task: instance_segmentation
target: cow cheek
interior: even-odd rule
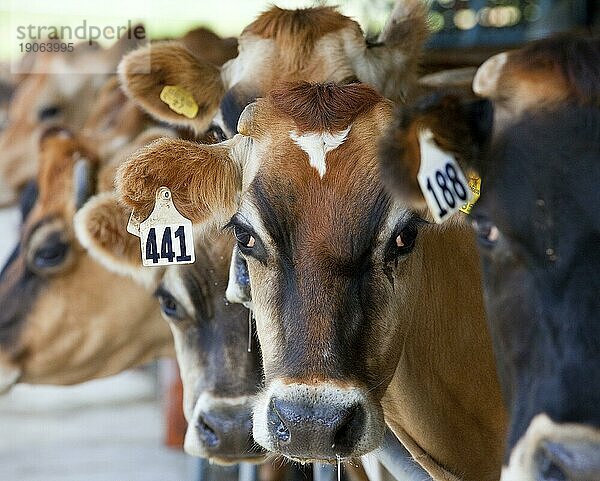
[[[382,264],[377,268],[378,273],[374,280],[376,287],[376,293],[373,301],[376,305],[373,312],[370,327],[371,332],[365,336],[372,340],[367,348],[367,368],[379,385],[377,394],[382,396],[395,371],[402,353],[402,347],[410,336],[415,335],[415,320],[417,303],[422,302],[421,289],[423,280],[422,265],[422,252],[416,248],[407,258],[388,264]]]
[[[262,353],[264,370],[267,382],[276,373],[282,357],[282,348],[284,344],[284,338],[281,319],[278,318],[277,301],[274,294],[278,292],[279,288],[276,276],[265,266],[256,261],[249,259],[248,264],[252,294],[252,314],[256,321],[256,326]]]

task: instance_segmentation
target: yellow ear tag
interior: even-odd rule
[[[468,175],[468,184],[469,188],[473,194],[472,199],[461,207],[460,211],[468,215],[471,212],[472,208],[479,198],[480,196],[481,182],[481,178],[471,171]]]
[[[160,95],[160,99],[169,106],[169,108],[178,114],[182,115],[190,119],[192,119],[196,117],[198,113],[199,107],[191,93],[188,90],[181,86],[175,85],[168,85],[162,88]]]

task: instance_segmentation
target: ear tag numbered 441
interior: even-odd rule
[[[157,192],[154,209],[147,219],[141,222],[133,212],[128,227],[128,231],[140,236],[142,262],[144,266],[162,266],[178,264],[189,264],[195,262],[194,244],[192,230],[192,222],[179,213],[173,203],[171,191],[166,187],[160,187]]]
[[[437,223],[442,223],[450,217],[473,199],[473,194],[460,167],[452,155],[440,149],[435,143],[432,132],[427,129],[419,132],[419,139],[421,159],[421,163],[417,178],[428,207]]]

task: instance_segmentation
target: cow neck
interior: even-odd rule
[[[436,479],[455,479],[476,481],[499,480],[506,423],[506,416],[494,363],[491,340],[488,333],[484,309],[477,252],[471,230],[465,226],[437,227],[426,228],[420,237],[423,247],[423,273],[418,305],[414,314],[394,377],[383,400],[386,422],[415,458]]]

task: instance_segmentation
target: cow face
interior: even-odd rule
[[[97,189],[93,174],[99,163],[94,153],[68,131],[58,128],[46,132],[41,141],[39,154],[42,162],[38,178],[39,194],[36,199],[27,199],[27,214],[15,252],[4,268],[0,280],[0,303],[3,307],[0,317],[0,348],[3,373],[9,373],[3,382],[5,388],[17,380],[31,383],[70,384],[112,374],[171,352],[171,336],[151,298],[144,289],[105,270],[88,256],[74,237],[72,221],[75,210]]]
[[[139,239],[125,231],[130,212],[118,203],[112,193],[105,193],[92,198],[76,215],[77,236],[91,254],[111,270],[129,274],[142,283],[150,271],[157,273],[160,279],[155,290],[164,317],[168,322],[174,337],[176,352],[184,387],[184,411],[188,425],[184,448],[189,454],[213,459],[223,464],[261,458],[262,454],[253,441],[251,412],[255,395],[261,383],[262,371],[259,348],[247,352],[249,320],[248,310],[238,304],[231,304],[225,300],[230,253],[233,247],[233,239],[222,234],[204,238],[195,244],[196,262],[192,265],[151,268],[142,268]]]
[[[380,401],[397,366],[403,340],[417,305],[423,278],[420,274],[424,245],[417,240],[420,219],[393,203],[380,182],[376,152],[378,136],[390,118],[390,105],[365,85],[314,85],[302,83],[277,91],[245,109],[238,127],[242,135],[216,146],[198,146],[180,140],[160,141],[141,151],[122,166],[116,180],[121,198],[143,215],[150,211],[157,187],[168,185],[181,212],[198,223],[229,223],[248,266],[252,291],[252,302],[262,349],[266,383],[254,410],[254,437],[265,448],[299,459],[325,459],[361,455],[379,446],[385,429]]]
[[[119,69],[124,90],[153,116],[173,124],[189,127],[198,132],[204,131],[213,121],[229,137],[236,133],[237,120],[244,107],[282,82],[301,80],[316,82],[350,82],[359,80],[372,85],[391,98],[399,98],[406,94],[412,86],[421,47],[426,37],[426,13],[421,1],[410,0],[394,11],[378,45],[368,45],[358,24],[331,7],[324,7],[290,10],[273,7],[245,28],[239,39],[238,56],[226,62],[220,70],[209,62],[203,61],[179,43],[158,43],[131,53],[124,58]],[[167,85],[177,85],[186,89],[198,106],[198,113],[192,118],[177,114],[159,99],[161,91]],[[151,63],[151,75],[139,74],[139,66]]]
[[[421,205],[415,179],[420,160],[411,132],[420,128],[431,129],[440,148],[455,155],[465,168],[474,169],[482,177],[482,197],[472,210],[472,223],[479,240],[486,303],[499,373],[511,419],[502,480],[561,480],[595,479],[600,475],[600,390],[600,366],[597,361],[600,338],[597,327],[599,305],[597,300],[600,238],[599,197],[593,184],[600,174],[598,159],[600,155],[600,118],[597,107],[598,87],[592,88],[587,73],[598,66],[598,54],[589,55],[594,42],[563,39],[563,50],[550,39],[548,51],[556,60],[550,85],[567,85],[563,72],[576,73],[569,65],[579,66],[580,81],[568,84],[582,94],[574,97],[563,91],[560,102],[539,100],[538,109],[532,105],[509,116],[506,109],[507,96],[494,103],[502,111],[493,116],[501,122],[490,139],[490,103],[466,104],[453,97],[438,97],[402,113],[382,150],[382,158],[391,183],[398,194],[415,206]],[[576,56],[563,57],[581,42],[583,47]],[[533,46],[542,56],[544,42]],[[582,83],[590,87],[583,94]]]
[[[49,126],[59,124],[74,128],[82,126],[89,115],[95,96],[109,75],[114,73],[119,60],[125,52],[135,47],[136,43],[126,37],[107,50],[85,44],[77,45],[73,53],[39,53],[32,58],[27,66],[28,72],[16,88],[8,110],[5,128],[0,136],[0,170],[2,181],[0,189],[0,205],[5,205],[15,202],[18,198],[18,191],[30,180],[35,179],[38,168],[38,160],[37,156],[39,135]]]

